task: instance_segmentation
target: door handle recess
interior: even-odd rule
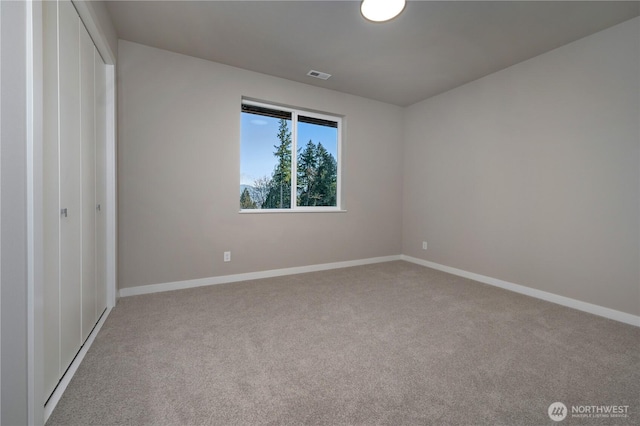
[[[63,208],[62,210],[61,208],[61,215],[64,215],[64,217],[67,217],[67,208]]]

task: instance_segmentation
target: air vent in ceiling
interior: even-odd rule
[[[313,70],[312,70],[307,73],[308,77],[309,76],[317,78],[324,80],[326,80],[331,77],[331,74],[328,74],[326,73]]]

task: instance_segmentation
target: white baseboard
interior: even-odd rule
[[[220,276],[124,288],[119,290],[119,297],[125,297],[160,292],[258,279],[312,272],[400,260],[406,261],[474,280],[483,283],[568,307],[624,323],[640,327],[640,316],[634,315],[536,289],[451,267],[405,255],[394,255],[388,256],[305,266],[246,273]]]
[[[424,260],[401,254],[400,259],[413,263],[452,274],[497,287],[561,305],[596,315],[617,321],[635,326],[640,327],[640,316],[634,315],[608,308],[577,300],[536,289],[489,277],[459,269]]]
[[[262,271],[205,278],[148,285],[133,287],[123,288],[119,290],[119,296],[123,297],[190,288],[212,285],[231,283],[235,282],[304,273],[349,267],[392,261],[401,260],[401,255],[388,256],[321,264]]]
[[[71,380],[92,344],[110,312],[112,308],[107,308],[90,334],[82,347],[61,379],[53,393],[45,405],[44,410],[44,422],[46,423],[48,419],[60,400]]]

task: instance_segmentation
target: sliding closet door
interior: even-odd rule
[[[107,115],[106,102],[106,66],[97,50],[94,55],[95,61],[95,144],[96,200],[96,298],[97,317],[99,318],[107,307],[106,262],[106,212],[105,208],[106,202],[106,175],[106,119]]]
[[[44,332],[44,378],[46,397],[50,396],[106,308],[106,219],[103,214],[106,192],[106,67],[70,0],[43,2],[44,42],[44,208],[44,266],[45,270],[44,289]]]
[[[84,26],[80,23],[80,47],[81,115],[80,119],[81,135],[81,146],[82,232],[82,343],[86,339],[96,322],[96,238],[96,204],[95,153],[95,97],[94,86],[95,82],[94,67],[95,62],[94,53],[95,48],[91,39]]]
[[[59,6],[59,23],[58,27],[59,43],[59,128],[60,207],[61,211],[60,230],[60,337],[61,370],[63,373],[71,363],[82,343],[81,313],[82,299],[81,276],[81,217],[82,212],[81,199],[82,192],[81,183],[81,149],[79,120],[81,116],[80,107],[80,90],[79,33],[81,25],[78,15],[70,1],[60,1]]]

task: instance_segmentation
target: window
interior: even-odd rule
[[[340,144],[341,118],[339,117],[243,100],[241,111],[241,144],[240,209],[245,210],[319,211],[328,210],[339,210],[340,188]]]

